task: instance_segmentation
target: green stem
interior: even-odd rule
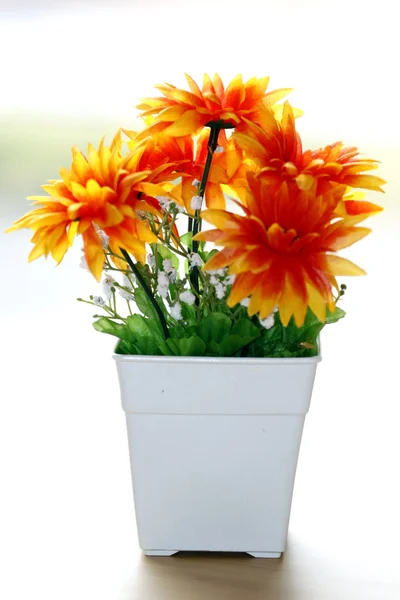
[[[90,305],[97,307],[95,308],[100,308],[108,313],[111,316],[107,316],[107,318],[113,318],[118,319],[124,322],[124,318],[122,317],[115,311],[110,307],[106,305],[100,306],[92,301],[83,299],[81,298],[77,298],[77,301],[89,304]]]
[[[124,258],[130,267],[136,278],[139,283],[146,294],[151,303],[155,310],[160,322],[164,335],[165,339],[169,338],[169,334],[165,318],[161,310],[161,309],[147,285],[139,270],[133,262],[126,250],[120,248],[122,254]]]
[[[213,155],[217,147],[219,134],[222,126],[216,122],[209,123],[210,133],[208,143],[208,152],[199,191],[199,195],[203,200],[211,167]],[[198,267],[196,266],[192,268],[190,278],[193,288],[197,291],[196,300],[196,304],[198,304],[199,280],[199,276]],[[201,220],[200,215],[201,209],[195,211],[195,217],[193,220],[192,224],[193,238],[201,229]],[[192,250],[195,254],[198,250],[199,242],[193,240],[192,245]]]

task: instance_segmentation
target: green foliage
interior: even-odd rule
[[[158,330],[159,333],[162,334],[162,327],[161,325],[155,309],[148,297],[142,288],[138,287],[134,291],[134,300],[138,308],[142,314],[150,319],[152,323],[151,327]],[[165,317],[168,315],[163,304],[159,302],[159,305]]]
[[[249,317],[246,307],[240,304],[229,308],[226,302],[231,290],[232,278],[228,274],[228,269],[219,269],[211,273],[199,270],[200,289],[195,287],[191,276],[193,269],[189,264],[191,260],[187,247],[192,245],[192,232],[182,235],[177,249],[168,243],[151,245],[153,257],[147,264],[134,263],[125,257],[130,270],[121,269],[122,273],[130,275],[122,279],[122,285],[109,273],[103,284],[106,300],[99,296],[90,296],[90,301],[80,300],[102,308],[106,314],[94,321],[94,329],[117,338],[116,353],[121,354],[144,355],[228,357],[309,357],[319,354],[319,336],[324,326],[336,322],[346,315],[340,307],[327,313],[325,321],[321,322],[309,308],[302,326],[298,328],[293,319],[284,327],[278,311],[263,324],[257,316]],[[201,242],[198,247],[198,252],[203,262],[207,262],[218,250],[207,252]],[[129,315],[123,317],[117,309],[117,298],[119,294],[127,304]],[[182,257],[189,273],[186,277],[181,275],[178,255]],[[335,301],[343,296],[346,286],[342,285]],[[109,271],[118,271],[112,265],[109,258],[107,263]],[[175,268],[171,270],[164,262],[167,258]],[[136,305],[132,310],[131,301]],[[268,330],[266,324],[272,325]]]
[[[163,260],[167,259],[171,259],[173,267],[178,270],[179,268],[179,259],[177,255],[172,252],[169,248],[160,244],[161,245],[157,245],[157,255],[158,265],[161,270],[162,268],[162,264]]]
[[[166,355],[185,356],[204,356],[206,348],[205,342],[199,336],[192,336],[172,339],[174,338],[169,338],[165,341],[160,343],[160,347],[162,354]]]
[[[319,351],[318,337],[325,324],[334,323],[345,316],[345,312],[337,307],[334,313],[328,312],[325,323],[321,323],[309,308],[302,327],[297,327],[292,318],[285,328],[279,319],[279,313],[275,313],[275,324],[269,329],[265,329],[257,317],[249,318],[245,309],[241,307],[234,310],[229,309],[223,304],[217,306],[223,310],[210,313],[198,321],[195,306],[182,305],[184,323],[169,327],[169,337],[165,339],[157,319],[153,315],[153,308],[138,288],[135,293],[139,300],[138,304],[145,316],[138,314],[128,316],[123,324],[103,316],[94,323],[95,329],[119,338],[115,351],[119,354],[162,355],[170,356],[263,357],[307,357],[317,355]]]
[[[198,329],[199,334],[204,341],[208,344],[211,342],[219,343],[228,335],[232,324],[231,320],[225,315],[218,313],[212,313],[201,322]]]
[[[193,233],[191,232],[187,232],[180,237],[180,242],[184,245],[191,249],[192,249],[192,243]]]
[[[337,307],[333,314],[328,311],[326,319],[324,323],[319,320],[310,309],[308,309],[304,323],[301,327],[296,327],[293,317],[285,328],[282,324],[278,313],[275,314],[275,323],[273,327],[269,329],[264,329],[259,340],[250,345],[247,356],[256,357],[305,357],[316,356],[319,352],[318,337],[321,331],[326,324],[334,323],[345,316],[345,312],[341,309]]]
[[[93,327],[98,331],[112,335],[126,341],[130,341],[130,337],[129,330],[122,324],[117,323],[110,319],[106,317],[102,317],[93,323]]]
[[[203,244],[200,244],[199,247],[198,253],[202,259],[205,264],[208,260],[210,260],[217,252],[218,254],[218,250],[216,249],[215,248],[210,251],[205,251],[203,248]]]

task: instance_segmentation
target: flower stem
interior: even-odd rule
[[[165,339],[169,338],[169,334],[165,318],[161,310],[161,309],[147,285],[139,270],[133,262],[126,250],[120,248],[122,254],[124,258],[130,267],[136,278],[139,283],[146,294],[148,298],[156,312],[160,322],[164,335]]]
[[[213,155],[217,147],[219,134],[222,127],[220,123],[216,122],[210,122],[208,125],[210,128],[209,140],[207,145],[208,149],[207,157],[199,190],[199,195],[203,200],[211,167]],[[199,278],[198,267],[194,266],[191,273],[190,278],[193,288],[197,291],[196,300],[196,304],[198,304]],[[192,225],[193,237],[201,230],[201,220],[200,216],[201,208],[195,211],[195,217],[191,225]],[[192,244],[192,250],[195,254],[198,250],[199,242],[193,241]]]

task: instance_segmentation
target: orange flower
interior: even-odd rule
[[[181,181],[175,185],[169,184],[165,187],[177,203],[184,207],[189,214],[195,214],[191,206],[191,200],[198,192],[197,188],[193,186],[193,180],[201,181],[207,156],[208,136],[208,131],[204,130],[196,139],[189,135],[178,137],[172,137],[163,132],[156,134],[144,139],[140,139],[140,133],[128,130],[122,130],[129,137],[128,148],[141,156],[138,163],[140,169],[156,169],[168,163],[172,166],[167,177],[172,180],[180,177]],[[222,151],[214,154],[205,192],[205,205],[209,208],[225,208],[225,200],[221,185],[231,186],[240,195],[247,186],[246,175],[250,167],[243,162],[243,152],[230,140],[224,139],[224,147],[220,146]],[[162,175],[167,178],[165,169]]]
[[[71,169],[60,169],[61,181],[53,180],[41,187],[50,195],[29,197],[39,206],[17,221],[8,231],[24,228],[29,228],[35,231],[32,241],[35,245],[29,256],[29,261],[50,253],[56,262],[60,263],[77,234],[82,235],[85,257],[90,270],[97,280],[100,279],[104,263],[104,251],[101,240],[97,232],[99,228],[108,236],[110,249],[118,255],[121,247],[132,254],[136,259],[144,264],[146,256],[146,243],[156,243],[157,239],[141,216],[143,211],[158,214],[159,204],[152,196],[166,193],[160,184],[163,180],[163,172],[169,169],[170,165],[166,164],[155,170],[137,170],[140,155],[132,153],[124,157],[121,151],[121,145],[118,135],[110,147],[104,146],[102,140],[97,151],[89,144],[87,159],[76,147],[72,148],[73,159]]]
[[[145,118],[150,115],[154,116],[154,121],[140,136],[150,135],[164,130],[169,136],[182,136],[195,133],[211,121],[221,121],[234,127],[244,126],[244,119],[257,122],[259,110],[263,103],[270,106],[276,103],[289,93],[291,89],[281,89],[266,93],[269,77],[259,79],[253,78],[243,84],[242,75],[237,75],[225,89],[220,77],[216,73],[212,79],[205,73],[201,91],[195,82],[189,75],[185,75],[191,92],[177,88],[169,84],[155,86],[165,97],[146,98],[136,107],[142,111],[141,116]]]
[[[246,176],[251,167],[244,162],[243,152],[237,146],[231,138],[225,142],[224,147],[220,146],[221,151],[214,154],[205,193],[206,207],[212,209],[225,209],[226,204],[223,189],[233,190],[237,196],[241,197],[247,186]],[[196,164],[201,165],[201,174],[205,165],[207,154],[208,132],[204,131],[199,137],[197,143]]]
[[[259,125],[247,122],[247,132],[235,132],[232,137],[251,159],[256,163],[260,170],[259,175],[267,182],[278,185],[284,180],[293,180],[299,188],[306,190],[311,189],[315,180],[317,180],[317,194],[323,193],[328,190],[334,185],[343,184],[356,188],[362,188],[379,191],[383,191],[380,186],[386,182],[382,179],[374,175],[362,173],[378,168],[377,162],[371,159],[359,158],[358,149],[354,147],[345,147],[341,141],[314,151],[308,150],[303,152],[300,137],[296,130],[293,110],[289,103],[285,102],[283,108],[282,120],[278,120],[271,110],[264,107],[259,116]]]
[[[336,275],[362,275],[364,271],[351,262],[333,253],[352,244],[369,233],[370,229],[354,226],[367,215],[340,218],[336,212],[343,199],[345,186],[337,186],[323,195],[317,195],[315,184],[311,190],[302,190],[284,181],[278,188],[268,185],[256,176],[248,174],[249,187],[243,216],[220,210],[208,210],[201,213],[204,219],[214,225],[216,229],[200,233],[194,238],[199,241],[211,241],[224,248],[207,262],[204,269],[209,270],[229,267],[229,273],[237,275],[227,302],[231,308],[245,298],[251,296],[248,312],[251,317],[258,313],[261,319],[266,318],[277,305],[284,327],[288,324],[293,315],[297,326],[302,326],[308,306],[321,321],[325,321],[327,306],[332,312],[335,307],[331,286],[338,288]]]
[[[193,180],[201,178],[204,165],[197,162],[195,148],[195,142],[192,136],[173,137],[165,135],[163,132],[144,139],[140,138],[138,132],[123,129],[123,132],[129,137],[128,148],[140,156],[139,163],[140,168],[152,170],[157,169],[162,165],[169,164],[168,173],[164,168],[163,175],[165,179],[174,180],[181,178],[180,184],[171,183],[164,186],[170,196],[190,214],[194,212],[190,207],[191,198],[197,194],[197,189],[193,185]]]

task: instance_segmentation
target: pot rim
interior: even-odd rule
[[[322,359],[321,352],[317,356],[309,357],[301,357],[275,358],[271,357],[259,358],[231,357],[168,356],[146,355],[126,355],[113,353],[113,359],[117,362],[131,362],[142,363],[140,362],[183,364],[187,363],[191,364],[228,365],[267,366],[265,365],[281,366],[313,364],[319,363]]]

